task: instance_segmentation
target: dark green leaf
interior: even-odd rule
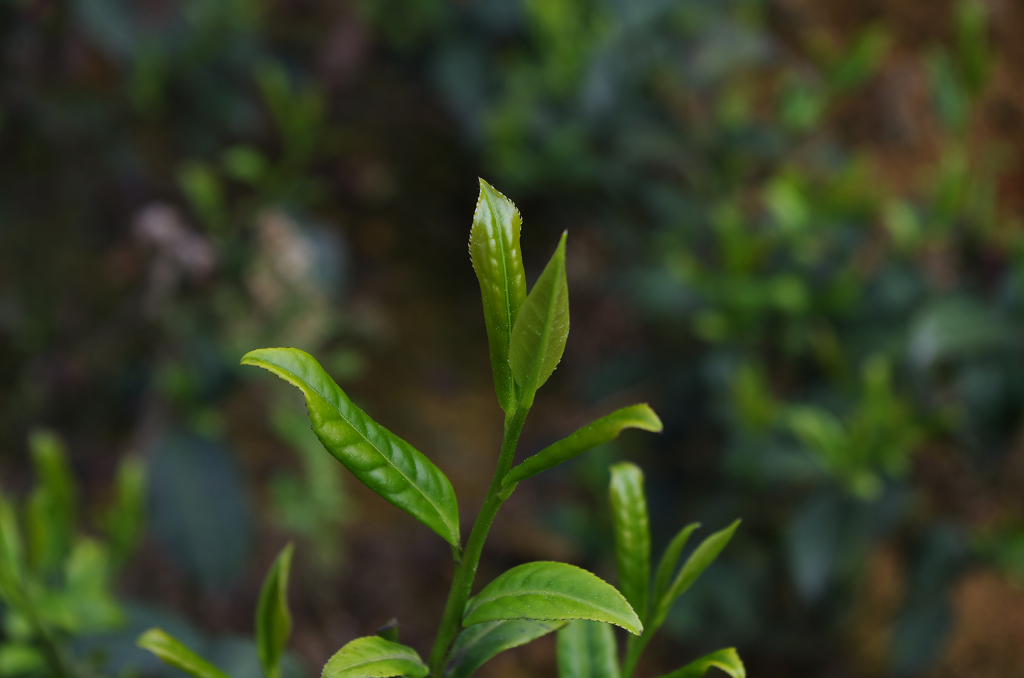
[[[351,401],[313,357],[301,350],[289,348],[272,348],[253,351],[244,356],[241,363],[263,367],[297,387],[303,392],[314,431],[325,447],[361,481],[388,501],[418,519],[455,547],[459,546],[458,512],[455,494],[446,476],[423,455],[406,442],[375,422]]]
[[[496,392],[502,408],[510,414],[515,408],[517,401],[515,385],[509,365],[510,338],[517,316],[527,297],[525,277],[520,248],[520,235],[521,217],[514,204],[485,181],[480,178],[480,192],[474,215],[470,238],[470,252],[473,265],[480,284],[487,333]]]
[[[558,633],[557,651],[559,678],[619,678],[620,673],[617,661],[617,648],[613,630],[609,624],[584,620],[577,620],[570,623]]]
[[[397,618],[393,618],[377,628],[376,635],[392,642],[399,642],[399,624]]]
[[[718,668],[733,678],[746,678],[746,671],[735,649],[731,648],[726,648],[707,655],[691,663],[684,667],[660,678],[701,678],[712,667]]]
[[[274,561],[264,581],[259,600],[256,619],[256,638],[259,660],[266,678],[280,678],[280,663],[291,632],[292,621],[287,598],[287,591],[293,548],[290,543],[282,551]]]
[[[396,677],[423,678],[428,675],[429,669],[412,648],[373,635],[354,640],[343,647],[330,659],[323,669],[322,678],[379,678]]]
[[[651,575],[650,566],[650,537],[647,507],[643,484],[643,472],[633,463],[620,463],[611,467],[611,480],[609,488],[609,496],[612,513],[619,582],[619,589],[641,619],[646,617],[649,584]]]
[[[503,486],[526,479],[617,437],[625,428],[633,428],[660,433],[663,428],[661,421],[647,404],[638,404],[619,409],[587,425],[565,438],[545,448],[511,470],[502,480]]]
[[[676,566],[683,550],[692,532],[700,527],[700,523],[693,523],[681,529],[670,543],[663,554],[654,578],[654,588],[650,598],[654,605],[658,604],[670,587],[673,575],[676,570]]]
[[[518,566],[500,575],[468,603],[463,622],[464,626],[493,621],[511,619],[559,620],[574,619],[588,619],[615,624],[636,635],[642,633],[642,624],[624,597],[613,587],[589,572],[568,564],[552,562],[535,562]]]
[[[228,678],[225,674],[208,662],[197,655],[177,640],[160,629],[153,628],[147,631],[140,636],[136,642],[138,646],[151,652],[168,665],[183,671],[197,678]]]
[[[707,537],[694,551],[685,563],[669,589],[661,599],[657,601],[651,625],[657,628],[663,622],[673,602],[686,591],[717,557],[727,544],[733,535],[741,520],[737,520],[728,527]]]
[[[503,651],[520,646],[558,629],[565,625],[565,621],[541,621],[522,619],[489,622],[472,625],[462,631],[452,646],[444,676],[448,678],[467,678],[491,658]]]
[[[517,317],[511,334],[509,360],[512,373],[525,396],[530,397],[545,383],[561,359],[569,330],[569,308],[565,266],[565,248],[567,233],[563,233],[555,252],[530,292]]]
[[[145,507],[146,469],[141,459],[130,456],[123,459],[119,466],[115,483],[115,492],[113,501],[105,517],[104,525],[111,544],[112,551],[117,562],[122,563],[131,555],[137,545],[143,530]]]

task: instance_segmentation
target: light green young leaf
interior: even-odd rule
[[[565,266],[565,246],[568,232],[564,232],[553,255],[530,292],[517,317],[511,334],[509,360],[512,373],[525,397],[531,398],[550,376],[562,357],[569,330],[569,308]]]
[[[620,590],[640,618],[646,618],[650,573],[650,539],[648,515],[643,483],[644,479],[642,471],[633,463],[621,463],[612,466],[609,496],[612,513],[617,564]]]
[[[708,670],[713,667],[720,669],[732,678],[746,678],[746,671],[735,649],[730,647],[715,652],[698,659],[684,667],[666,675],[660,678],[702,678]]]
[[[53,432],[41,430],[30,435],[29,445],[39,481],[29,501],[27,509],[28,542],[31,561],[37,570],[53,571],[60,566],[69,551],[75,524],[75,488],[62,441]]]
[[[740,524],[740,520],[736,520],[728,527],[707,537],[693,552],[683,566],[667,592],[657,602],[651,625],[657,627],[661,625],[675,600],[686,591],[717,557],[727,544]]]
[[[654,580],[654,587],[650,599],[655,606],[664,596],[671,584],[672,577],[676,570],[676,566],[683,550],[692,532],[700,527],[700,523],[691,523],[680,530],[669,544],[662,556],[657,569]]]
[[[622,408],[596,420],[565,438],[545,448],[511,470],[502,480],[502,485],[506,486],[533,476],[606,442],[613,440],[626,428],[634,428],[654,432],[661,432],[663,428],[662,422],[647,404],[638,404]]]
[[[527,297],[525,276],[520,247],[521,216],[514,204],[484,180],[480,178],[480,191],[470,235],[470,252],[473,266],[480,284],[495,387],[500,405],[507,414],[516,408],[517,398],[515,384],[509,365],[510,338],[517,316]]]
[[[464,629],[457,638],[451,649],[444,678],[467,678],[491,658],[506,650],[523,645],[564,626],[566,621],[542,621],[522,619],[496,621],[472,625]]]
[[[104,518],[104,527],[110,541],[112,551],[116,562],[124,563],[135,549],[142,534],[145,513],[146,471],[144,463],[140,458],[128,456],[121,461],[116,475],[114,498]]]
[[[619,678],[620,672],[617,660],[617,646],[613,631],[610,625],[598,622],[583,620],[577,620],[570,623],[558,633],[557,644],[557,654],[559,678]]]
[[[534,562],[515,567],[496,578],[468,603],[463,620],[464,626],[499,620],[518,619],[552,620],[587,619],[615,624],[636,635],[642,632],[641,622],[622,594],[613,587],[587,571],[569,564],[553,562]]]
[[[374,636],[367,636],[352,641],[341,648],[325,665],[322,674],[322,678],[385,678],[392,677],[423,678],[429,674],[429,669],[412,648]]]
[[[406,442],[375,422],[352,402],[311,355],[291,347],[253,350],[242,358],[242,364],[263,367],[300,389],[304,394],[313,429],[326,449],[372,490],[394,505],[418,519],[455,547],[459,547],[459,527],[456,497],[448,478],[423,455]]]
[[[280,678],[280,663],[291,632],[292,621],[287,598],[287,591],[293,548],[293,544],[288,544],[274,561],[264,581],[258,604],[256,620],[256,639],[258,656],[265,678]]]
[[[136,642],[138,646],[151,652],[165,663],[186,673],[197,678],[228,678],[228,676],[208,662],[197,655],[179,641],[160,629],[154,628],[142,634]]]

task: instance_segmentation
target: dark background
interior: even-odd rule
[[[679,525],[699,519],[708,531],[743,517],[738,536],[672,614],[640,675],[657,675],[700,653],[735,644],[753,676],[1024,676],[1024,559],[1021,326],[1024,321],[1024,173],[1024,6],[1008,0],[148,0],[5,0],[0,6],[0,471],[4,493],[24,498],[34,478],[25,448],[29,431],[45,426],[63,436],[79,484],[82,523],[109,497],[115,465],[129,451],[142,455],[149,470],[148,528],[142,549],[116,585],[134,619],[169,619],[225,657],[249,634],[259,583],[272,558],[289,538],[298,542],[292,592],[295,660],[312,676],[338,647],[396,615],[406,643],[427,652],[452,569],[446,544],[355,482],[311,438],[297,393],[237,361],[250,348],[281,345],[308,349],[371,415],[430,457],[453,480],[467,529],[494,469],[502,418],[493,394],[479,296],[466,248],[479,175],[514,200],[524,216],[522,244],[530,284],[567,228],[572,330],[562,363],[538,398],[519,450],[527,455],[617,406],[648,400],[667,425],[660,437],[635,432],[522,486],[500,515],[481,567],[481,582],[520,562],[562,558],[614,579],[606,496],[608,463],[628,458],[646,470],[656,555]],[[555,675],[551,638],[498,657],[481,676]]]

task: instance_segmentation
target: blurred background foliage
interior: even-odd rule
[[[525,216],[523,244],[531,280],[566,227],[574,325],[565,357],[522,440],[527,454],[615,406],[648,399],[667,425],[656,440],[630,435],[522,488],[499,519],[482,578],[529,559],[565,558],[605,574],[613,571],[604,494],[610,461],[631,458],[646,470],[656,543],[680,522],[745,520],[736,540],[670,618],[644,674],[724,644],[736,644],[754,676],[1015,676],[1024,664],[1024,554],[1021,325],[1024,321],[1023,151],[1024,147],[1024,7],[1006,0],[164,0],[4,0],[0,13],[0,462],[3,511],[27,535],[57,530],[50,564],[29,558],[46,596],[68,596],[70,617],[46,619],[73,657],[105,675],[154,675],[161,670],[129,645],[134,633],[157,622],[240,676],[256,670],[248,626],[262,574],[285,539],[296,539],[294,673],[313,675],[339,645],[397,615],[408,643],[425,651],[449,575],[447,548],[351,480],[319,447],[293,394],[235,366],[245,350],[278,344],[308,349],[380,421],[423,451],[451,476],[468,520],[492,472],[501,419],[491,388],[478,292],[464,248],[480,175],[516,201]],[[9,606],[0,649],[0,676],[44,674],[24,619]],[[553,675],[553,646],[542,641],[495,659],[484,676]],[[132,547],[141,512],[111,510],[95,521],[91,506],[117,506],[132,482],[145,484],[146,530]]]

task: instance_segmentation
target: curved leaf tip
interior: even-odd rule
[[[300,389],[304,395],[313,430],[326,449],[368,487],[386,500],[419,520],[456,548],[460,546],[458,508],[454,491],[447,477],[428,459],[411,445],[380,425],[354,404],[314,358],[304,351],[292,348],[268,348],[251,351],[242,358],[242,364],[264,368]]]

